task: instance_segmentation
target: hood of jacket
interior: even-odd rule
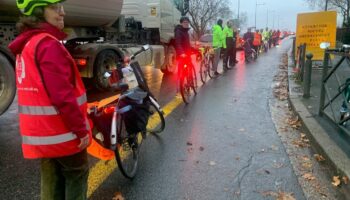
[[[67,34],[60,30],[54,26],[48,23],[43,23],[41,24],[40,24],[39,28],[33,29],[29,29],[23,32],[13,41],[8,46],[11,51],[14,55],[21,53],[26,43],[35,35],[41,33],[47,33],[55,37],[59,40],[62,40],[67,37]]]

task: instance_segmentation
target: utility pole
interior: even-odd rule
[[[237,18],[239,22],[240,16],[240,0],[238,0],[238,17]]]
[[[267,9],[267,16],[266,14],[267,18],[266,27],[268,27],[269,17],[268,18],[269,12],[268,7]]]
[[[328,9],[328,0],[326,0],[325,3],[325,11],[329,10]]]
[[[259,5],[257,0],[256,0],[255,9],[255,29],[256,27],[257,13],[257,7],[261,5],[265,5],[265,3],[260,3]]]

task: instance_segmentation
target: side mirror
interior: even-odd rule
[[[320,44],[320,48],[323,49],[328,49],[330,47],[330,43],[328,42],[323,42]]]
[[[141,48],[145,51],[148,50],[150,47],[148,44],[146,45],[145,45]]]

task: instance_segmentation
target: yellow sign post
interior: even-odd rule
[[[306,43],[306,51],[313,54],[313,60],[322,60],[324,55],[324,51],[320,47],[321,42],[330,42],[330,48],[334,48],[336,44],[336,35],[337,15],[337,11],[325,11],[327,12],[322,12],[306,13],[298,14],[297,21],[296,44],[296,46],[300,46],[302,44]]]

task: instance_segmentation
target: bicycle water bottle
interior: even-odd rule
[[[124,76],[123,82],[127,83],[129,87],[129,89],[132,89],[137,87],[138,85],[137,79],[134,72],[133,73],[133,69],[129,66],[125,66],[127,67],[122,68],[123,78]]]

